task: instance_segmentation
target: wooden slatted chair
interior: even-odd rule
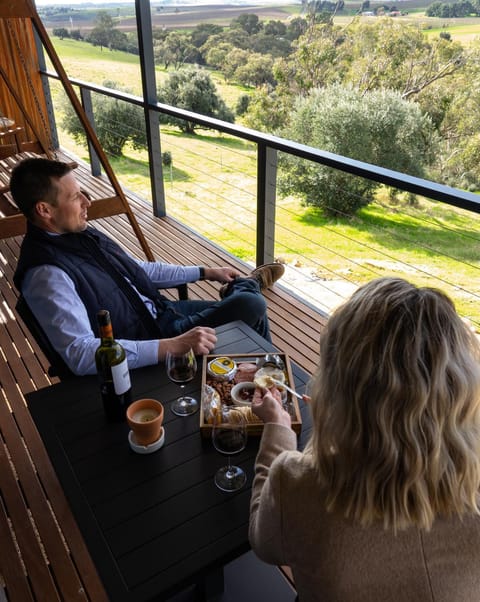
[[[13,154],[19,154],[21,148],[20,144],[19,136],[23,129],[23,128],[19,126],[17,127],[9,128],[5,130],[0,131],[0,160]],[[0,188],[0,192],[2,191]]]
[[[17,312],[27,327],[47,359],[49,363],[48,373],[50,377],[57,377],[63,380],[74,376],[62,358],[55,349],[38,322],[23,296],[20,293],[15,307]]]

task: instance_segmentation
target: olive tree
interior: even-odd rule
[[[363,94],[352,88],[333,85],[325,88],[312,90],[308,97],[298,99],[295,105],[290,124],[280,132],[283,137],[334,153],[412,175],[423,176],[427,165],[433,156],[436,138],[431,120],[422,113],[417,105],[402,99],[398,92],[379,90]],[[354,214],[357,210],[371,202],[379,185],[375,182],[294,157],[282,155],[280,159],[279,188],[281,193],[299,195],[307,205],[321,207],[325,213],[333,216]]]
[[[146,137],[144,115],[142,108],[118,99],[95,94],[92,99],[96,133],[100,143],[106,152],[119,157],[126,143],[130,142],[135,149],[146,148]],[[73,136],[76,141],[86,145],[87,137],[84,129],[80,122],[70,101],[66,100],[63,105],[64,113],[61,124],[63,128]],[[121,87],[118,83],[110,81],[104,81],[102,86],[131,93],[131,90]]]
[[[218,93],[215,85],[209,74],[203,69],[188,67],[171,73],[165,82],[158,87],[157,93],[159,102],[230,122],[234,122],[234,114],[226,105]],[[160,115],[161,123],[168,123],[179,127],[183,132],[192,133],[198,126],[193,122],[166,115]]]

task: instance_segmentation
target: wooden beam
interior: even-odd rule
[[[3,0],[0,4],[0,18],[31,18],[36,13],[36,9],[33,0]]]
[[[22,213],[1,218],[0,223],[0,239],[8,238],[26,234],[26,220]]]
[[[124,214],[125,213],[122,199],[118,195],[113,197],[104,198],[96,200],[93,200],[91,205],[88,210],[88,218],[89,220],[102,218],[114,215]]]
[[[70,100],[103,167],[117,195],[121,200],[123,204],[124,210],[148,260],[153,261],[154,258],[150,248],[138,224],[114,172],[98,139],[95,131],[88,119],[77,95],[74,90],[55,50],[40,18],[36,12],[32,16],[32,20],[42,43],[49,56],[52,63],[58,75],[66,93]]]

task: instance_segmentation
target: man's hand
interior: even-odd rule
[[[159,343],[158,356],[159,362],[164,361],[167,351],[176,352],[186,348],[192,348],[196,356],[210,353],[214,349],[217,339],[214,329],[209,327],[202,327],[198,326],[182,334],[172,338],[161,339]]]
[[[276,400],[268,390],[257,388],[255,391],[252,401],[251,407],[253,412],[265,423],[269,422],[273,423],[282,424],[291,428],[291,418],[287,411],[282,408],[281,401]]]
[[[205,267],[204,270],[204,276],[206,280],[215,281],[222,283],[227,283],[232,281],[241,275],[239,271],[231,267],[209,268]]]

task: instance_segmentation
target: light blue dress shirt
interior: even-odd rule
[[[91,328],[86,309],[77,292],[71,278],[61,269],[55,266],[46,264],[29,270],[26,274],[22,284],[22,294],[52,344],[72,371],[77,375],[96,374],[94,355],[100,341],[95,335]],[[197,281],[200,277],[199,266],[180,266],[155,262],[134,260],[141,266],[157,288],[169,288],[185,283]],[[129,368],[137,368],[158,363],[159,340],[136,341],[117,339],[126,351]],[[155,309],[151,301],[140,295],[151,313],[155,316]]]

